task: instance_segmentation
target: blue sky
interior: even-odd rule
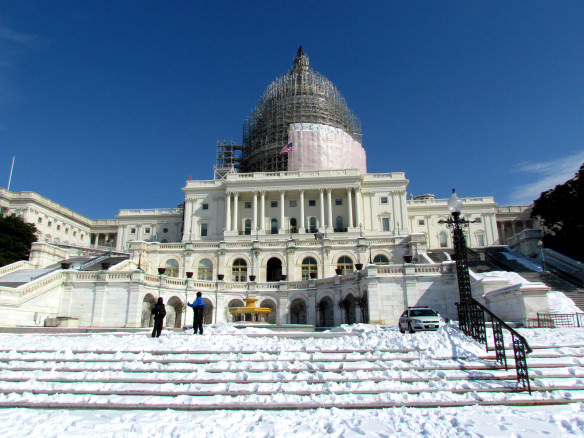
[[[5,1],[0,1],[0,186],[7,186],[12,156],[16,155],[11,191],[34,191],[93,219],[113,218],[121,208],[174,207],[183,201],[182,188],[189,177],[212,180],[217,140],[241,141],[242,124],[271,80],[289,70],[298,45],[303,45],[314,69],[328,77],[339,89],[362,122],[369,172],[405,171],[410,182],[408,191],[414,194],[432,193],[445,198],[455,186],[460,196],[493,196],[500,205],[529,203],[543,191],[572,177],[584,159],[584,1],[453,1],[306,2],[84,1]]]

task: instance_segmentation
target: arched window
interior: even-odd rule
[[[318,274],[317,275],[318,267],[317,262],[314,258],[310,257],[306,257],[302,262],[301,269],[302,280],[305,280],[317,278]]]
[[[239,282],[243,282],[247,281],[247,264],[245,260],[241,259],[236,259],[233,264],[232,269],[232,281]]]
[[[482,247],[486,246],[485,245],[485,235],[481,232],[477,232],[476,235],[477,246]]]
[[[337,216],[336,219],[336,226],[335,231],[338,232],[342,232],[344,229],[343,224],[343,220],[342,216]]]
[[[201,260],[198,266],[197,278],[200,280],[212,280],[213,271],[213,267],[212,262],[208,259],[205,259]]]
[[[379,254],[374,257],[373,262],[376,265],[385,265],[389,264],[389,262],[388,258],[384,255]]]
[[[338,259],[337,264],[337,268],[341,269],[341,274],[344,274],[353,271],[353,261],[347,256],[342,256]]]
[[[251,234],[251,230],[252,224],[251,219],[246,219],[244,222],[244,233],[245,235],[249,235]]]
[[[278,234],[278,221],[276,218],[272,218],[271,221],[271,234]]]
[[[298,233],[297,222],[296,218],[291,218],[290,221],[290,233]]]
[[[314,233],[318,231],[317,226],[317,221],[316,217],[310,217],[309,220],[309,229],[310,233]]]
[[[169,276],[170,277],[178,277],[179,265],[177,261],[172,259],[166,262],[165,269],[165,274]]]
[[[439,234],[439,240],[441,249],[442,248],[448,247],[448,239],[447,234],[445,231],[441,231]]]

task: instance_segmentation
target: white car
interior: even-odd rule
[[[429,330],[437,330],[443,323],[443,321],[439,314],[427,306],[417,306],[413,307],[408,307],[402,314],[399,320],[398,327],[400,332],[403,333],[407,330],[411,333],[418,331]]]

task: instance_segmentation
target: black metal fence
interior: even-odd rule
[[[461,303],[457,303],[460,329],[467,335],[479,342],[487,346],[486,316],[490,319],[492,326],[495,353],[497,362],[502,365],[508,370],[504,341],[503,329],[507,330],[512,336],[512,343],[515,360],[515,365],[518,384],[520,385],[531,394],[527,363],[527,356],[532,350],[525,338],[494,314],[487,308],[472,298],[470,298]]]
[[[541,328],[575,327],[584,327],[584,313],[559,314],[539,313],[537,315],[537,323],[536,327]]]

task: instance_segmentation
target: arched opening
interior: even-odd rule
[[[337,264],[337,268],[341,269],[341,274],[345,274],[353,271],[353,262],[351,258],[347,256],[342,256],[338,259]]]
[[[197,278],[200,280],[212,280],[213,271],[213,267],[212,262],[208,259],[204,259],[199,262],[197,274]]]
[[[361,310],[362,322],[367,323],[369,323],[368,302],[368,298],[367,291],[365,291],[362,296],[359,300],[359,305]]]
[[[318,265],[316,260],[312,257],[307,257],[303,259],[301,267],[301,276],[302,280],[314,279],[318,277]]]
[[[245,260],[239,258],[234,261],[232,267],[232,281],[237,282],[243,282],[247,281],[247,264]]]
[[[306,324],[307,318],[306,305],[303,299],[295,299],[290,306],[290,324]]]
[[[266,281],[270,282],[277,281],[281,281],[282,267],[282,263],[279,258],[273,257],[268,260],[267,264]]]
[[[447,234],[445,231],[441,231],[439,234],[439,238],[440,246],[441,248],[445,248],[448,247],[448,239]]]
[[[141,322],[141,327],[145,328],[146,327],[153,327],[154,322],[152,313],[152,309],[156,302],[155,297],[149,294],[144,297],[142,305]]]
[[[356,321],[356,302],[354,297],[352,294],[348,294],[341,302],[341,306],[344,312],[344,319],[346,324],[354,324]]]
[[[272,309],[272,313],[271,311],[266,317],[266,322],[272,324],[276,324],[277,319],[276,310],[276,305],[273,300],[267,299],[263,299],[260,304],[259,307]]]
[[[318,307],[319,316],[318,321],[318,326],[323,327],[330,327],[334,326],[334,311],[333,302],[330,297],[325,297],[319,302]]]
[[[170,277],[178,277],[178,275],[179,265],[177,261],[173,259],[166,261],[165,268],[165,274]]]
[[[167,312],[166,319],[166,328],[181,328],[183,321],[183,304],[179,298],[172,296],[168,301],[165,307]]]
[[[244,307],[245,305],[243,301],[239,299],[231,299],[228,304],[228,308]],[[228,312],[229,317],[230,317],[232,322],[236,322],[241,320],[239,315],[235,315]]]
[[[204,298],[205,305],[205,309],[203,315],[203,323],[206,324],[213,324],[214,307],[212,302],[206,298]]]
[[[389,264],[389,260],[388,259],[385,255],[379,254],[374,257],[373,262],[376,265],[385,265]]]

